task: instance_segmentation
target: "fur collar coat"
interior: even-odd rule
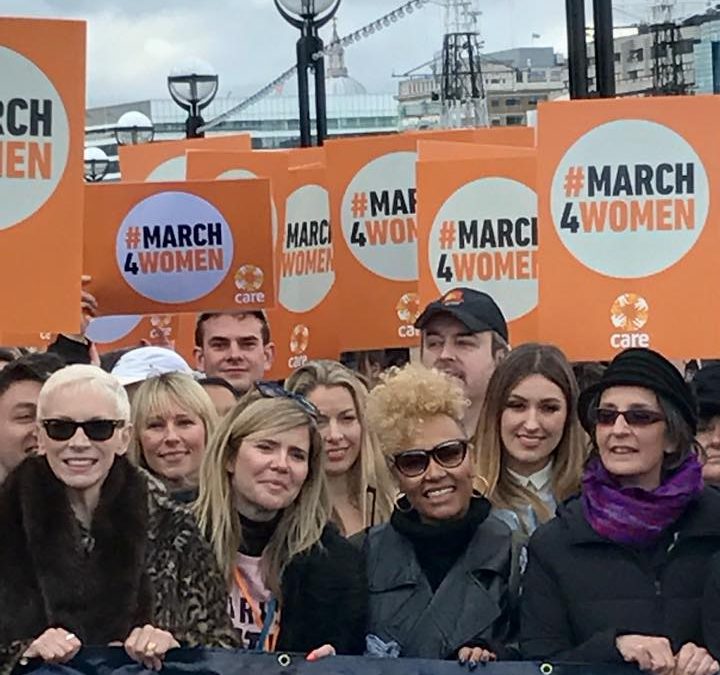
[[[172,502],[157,483],[122,457],[117,457],[103,485],[89,532],[84,530],[72,512],[65,486],[55,477],[44,457],[26,458],[0,488],[0,675],[10,671],[29,644],[49,627],[62,627],[76,634],[84,645],[105,645],[114,641],[124,641],[135,626],[149,624],[170,631],[183,646],[235,647],[237,641],[228,619],[226,586],[207,543],[202,538],[189,511]]]

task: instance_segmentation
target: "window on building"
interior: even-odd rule
[[[621,53],[617,52],[615,52],[614,55],[614,60],[617,64],[618,63],[621,61]]]
[[[499,107],[500,102],[498,99],[494,98],[490,99],[490,106],[494,108]]]
[[[630,61],[642,62],[644,59],[644,48],[639,48],[630,51],[629,56]]]
[[[516,106],[520,104],[519,100],[515,98],[507,98],[505,101],[505,105],[509,107]]]
[[[716,94],[720,93],[720,41],[714,41],[711,43],[712,55],[712,69],[713,89],[713,93]]]
[[[506,126],[517,126],[525,124],[525,119],[523,115],[507,115],[506,118]]]

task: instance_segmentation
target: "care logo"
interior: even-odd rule
[[[234,253],[232,232],[225,218],[215,206],[198,195],[177,191],[167,191],[152,195],[142,200],[131,209],[119,227],[116,242],[116,259],[121,274],[127,283],[139,294],[154,301],[168,303],[180,303],[194,301],[207,295],[218,287],[229,273]]]
[[[150,317],[150,329],[149,336],[152,344],[163,344],[171,341],[173,329],[172,328],[172,317],[169,315],[154,315]]]
[[[402,295],[396,305],[396,313],[398,318],[402,323],[398,331],[399,336],[405,338],[412,338],[418,336],[420,332],[413,326],[420,314],[420,299],[418,293],[412,292]]]
[[[0,45],[0,157],[0,230],[12,227],[33,215],[52,197],[64,173],[68,158],[70,133],[67,114],[58,91],[45,73],[26,57]]]
[[[310,341],[310,331],[308,327],[302,324],[298,324],[293,327],[290,336],[289,345],[290,351],[292,355],[287,363],[290,368],[299,368],[307,362],[308,358],[306,354]]]
[[[265,277],[263,270],[259,267],[250,264],[246,264],[239,267],[234,276],[234,282],[236,287],[240,292],[235,295],[235,303],[240,304],[261,303],[265,302],[265,293],[261,291]]]
[[[430,231],[428,251],[428,262],[430,273],[439,291],[447,294],[442,302],[452,302],[450,289],[460,285],[490,294],[502,307],[508,321],[516,320],[536,308],[538,303],[538,249],[537,196],[534,190],[519,181],[504,177],[489,176],[467,183],[454,192],[439,209]]]
[[[358,261],[368,270],[386,279],[398,281],[416,281],[418,274],[417,257],[416,188],[415,168],[417,156],[415,152],[393,152],[374,159],[359,170],[350,182],[343,198],[341,210],[342,231],[349,248]]]
[[[443,305],[448,305],[448,306],[460,304],[464,301],[464,295],[462,290],[457,289],[449,292],[443,297],[441,301]]]
[[[552,184],[551,209],[556,230],[565,247],[579,262],[598,273],[617,278],[640,278],[661,272],[680,261],[693,247],[703,231],[709,210],[709,181],[704,165],[694,148],[676,131],[659,123],[634,119],[609,122],[594,128],[576,141],[565,154],[557,167]]]
[[[635,293],[629,292],[621,295],[615,299],[610,309],[610,318],[612,326],[618,331],[611,336],[610,341],[611,346],[616,349],[623,349],[631,347],[648,347],[650,343],[650,336],[640,330],[648,324],[650,310],[649,305],[645,298]]]
[[[283,244],[279,290],[279,302],[291,312],[300,313],[311,311],[323,301],[330,291],[335,281],[330,214],[329,195],[326,189],[318,185],[309,184],[299,188],[288,197],[286,208],[286,224],[283,235]]]

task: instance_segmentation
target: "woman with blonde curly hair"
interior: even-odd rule
[[[210,443],[202,464],[199,496],[194,508],[200,527],[210,542],[228,584],[230,616],[246,648],[258,651],[308,652],[311,659],[337,652],[347,654],[362,654],[367,610],[367,592],[363,557],[328,522],[331,509],[324,475],[322,442],[316,428],[317,410],[307,399],[272,383],[258,382],[222,420]]]
[[[369,526],[387,521],[390,516],[395,491],[386,465],[369,430],[365,417],[365,410],[368,390],[354,373],[338,362],[329,360],[310,361],[294,372],[285,383],[287,388],[305,396],[320,410],[318,428],[322,437],[325,455],[325,471],[332,503],[333,519],[344,534],[350,536]]]
[[[499,516],[514,530],[529,536],[540,525],[554,516],[557,504],[578,492],[586,454],[583,447],[584,437],[577,415],[577,385],[572,370],[563,353],[553,345],[525,344],[513,350],[497,368],[491,378],[476,435],[477,471],[488,483],[487,495]]]
[[[129,458],[137,465],[146,469],[165,484],[171,494],[177,501],[190,502],[196,498],[200,467],[207,443],[218,419],[215,408],[208,394],[191,376],[183,373],[174,372],[162,374],[144,381],[136,392],[132,402],[132,423],[133,427]]]
[[[491,504],[473,488],[476,467],[462,423],[467,403],[459,383],[440,372],[412,365],[390,371],[368,397],[368,418],[402,494],[388,523],[372,528],[364,538],[370,590],[369,652],[421,658],[456,658],[471,665],[503,657],[509,632],[510,618],[508,589],[512,558],[511,533],[505,524],[490,516]]]

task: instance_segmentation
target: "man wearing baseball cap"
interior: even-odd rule
[[[470,402],[464,421],[466,432],[474,435],[488,383],[497,365],[509,351],[507,323],[499,307],[487,293],[467,288],[458,288],[450,291],[427,306],[415,323],[415,327],[421,330],[421,356],[423,364],[427,367],[435,368],[459,379]]]

